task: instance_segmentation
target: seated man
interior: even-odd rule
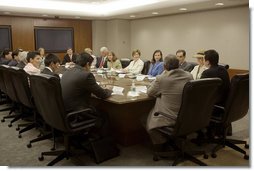
[[[12,51],[8,49],[5,49],[2,54],[2,56],[0,56],[0,66],[1,64],[4,65],[8,65],[8,64],[12,59]]]
[[[76,64],[74,67],[64,72],[62,76],[61,81],[62,92],[64,103],[65,109],[68,113],[74,111],[87,108],[88,107],[92,107],[90,103],[91,94],[93,94],[99,98],[105,99],[111,96],[112,91],[108,89],[104,89],[99,86],[96,82],[94,75],[90,72],[90,67],[93,61],[93,56],[92,58],[90,54],[83,52],[77,57]],[[97,114],[104,120],[102,127],[104,127],[107,121],[107,116],[104,114],[100,113],[99,114],[97,110]],[[107,135],[108,128],[105,129],[101,128],[98,134],[102,135],[103,137],[106,133]]]
[[[52,75],[58,77],[59,77],[58,74],[55,73],[55,71],[59,68],[60,64],[60,61],[58,57],[54,54],[51,54],[51,53],[47,55],[44,60],[45,67],[41,73],[46,74]]]
[[[149,114],[147,120],[147,130],[149,134],[153,144],[157,151],[161,150],[163,144],[166,143],[166,138],[159,132],[154,129],[156,128],[166,126],[173,126],[177,117],[180,107],[182,99],[182,93],[184,86],[188,81],[193,80],[193,78],[191,74],[179,68],[179,61],[175,55],[167,55],[164,60],[164,65],[165,71],[161,75],[157,76],[155,82],[154,80],[149,88],[147,89],[147,95],[156,97],[156,102],[154,107]],[[173,119],[169,119],[161,115],[157,116],[153,114],[157,112],[162,112],[170,115]]]
[[[219,96],[216,103],[217,105],[224,106],[228,95],[230,86],[230,82],[229,75],[225,67],[221,66],[218,65],[219,59],[219,54],[214,50],[208,50],[204,52],[205,64],[205,65],[208,69],[203,72],[201,76],[201,78],[212,78],[217,77],[222,79],[222,84],[219,89]]]
[[[76,63],[76,59],[77,55],[73,53],[73,52],[72,48],[68,48],[67,50],[67,54],[65,55],[63,60],[62,63],[64,65],[67,63]]]
[[[96,67],[97,68],[107,68],[107,56],[109,51],[107,47],[102,47],[100,50],[101,56],[97,58]]]
[[[194,66],[191,64],[185,61],[186,55],[186,51],[184,50],[178,50],[176,53],[176,55],[179,61],[179,68],[184,70],[190,72],[193,70]]]

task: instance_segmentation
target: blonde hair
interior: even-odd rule
[[[139,49],[136,49],[132,51],[132,56],[136,55],[134,54],[136,53],[140,54],[138,55],[141,56],[141,53]]]
[[[20,51],[19,60],[24,62],[27,63],[26,56],[27,58],[28,51],[22,51],[21,53]]]

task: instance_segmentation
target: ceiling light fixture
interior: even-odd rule
[[[130,15],[131,18],[135,18],[137,16],[133,15]]]
[[[129,9],[141,6],[150,5],[154,4],[160,1],[161,0],[138,0],[140,1],[132,0],[128,0],[108,1],[104,3],[97,3],[99,4],[91,3],[86,3],[70,2],[66,2],[58,0],[50,1],[52,0],[36,0],[36,4],[33,0],[7,0],[9,1],[4,0],[0,0],[0,7],[9,7],[24,8],[28,8],[44,10],[49,10],[56,11],[54,10],[63,11],[68,11],[77,12],[81,15],[84,14],[95,15],[99,16],[102,14],[108,15],[116,12],[120,10]]]
[[[76,19],[80,19],[80,16],[75,16]]]
[[[219,6],[223,6],[225,4],[223,3],[217,3],[214,5]]]
[[[186,8],[181,8],[178,10],[182,11],[186,11],[188,9]]]
[[[7,11],[6,12],[2,12],[7,15],[11,13]]]
[[[153,15],[158,15],[160,13],[156,12],[152,12]]]
[[[49,16],[46,14],[41,15],[44,17],[45,17]]]

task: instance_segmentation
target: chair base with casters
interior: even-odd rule
[[[208,155],[207,155],[205,150],[201,149],[194,149],[196,150],[190,149],[186,149],[186,144],[190,141],[185,137],[180,138],[178,137],[172,137],[168,140],[171,142],[170,145],[173,149],[172,151],[154,152],[153,159],[155,161],[159,161],[157,160],[162,159],[169,158],[174,160],[172,164],[172,166],[176,166],[178,164],[187,160],[191,161],[201,166],[207,166],[207,164],[194,157],[193,155],[203,155],[203,156],[204,159],[208,159]],[[162,128],[159,128],[158,131],[168,134],[168,131],[166,127]]]

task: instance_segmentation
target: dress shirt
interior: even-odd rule
[[[25,71],[29,74],[40,74],[41,70],[40,72],[40,69],[36,68],[32,63],[27,63],[25,67],[24,68]]]

